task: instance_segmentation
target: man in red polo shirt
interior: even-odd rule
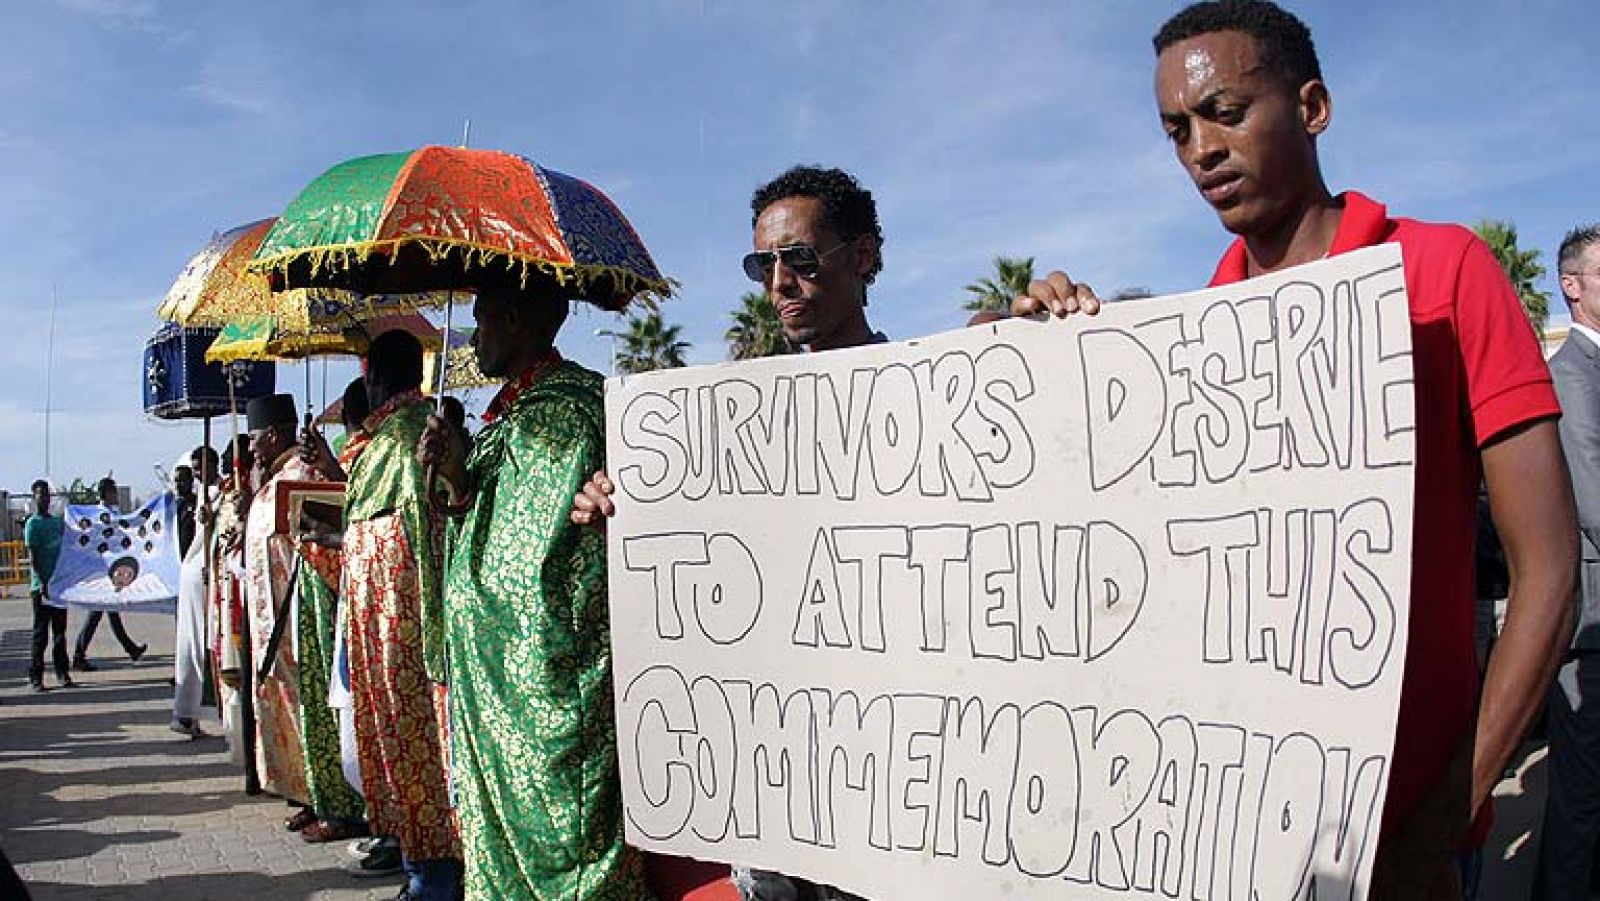
[[[1354,191],[1333,196],[1323,182],[1316,141],[1331,119],[1331,103],[1308,31],[1298,19],[1265,0],[1222,0],[1191,5],[1168,21],[1156,36],[1156,91],[1161,121],[1179,161],[1235,240],[1219,263],[1211,284],[1225,284],[1383,242],[1401,245],[1413,326],[1417,428],[1417,467],[1410,630],[1393,764],[1371,898],[1462,898],[1455,852],[1482,844],[1490,791],[1532,719],[1570,636],[1576,544],[1572,498],[1555,425],[1559,410],[1546,366],[1513,290],[1488,248],[1463,228],[1389,217],[1384,206]],[[1480,473],[1485,480],[1513,573],[1507,621],[1478,697],[1473,634],[1473,553],[1475,502]],[[1096,313],[1100,305],[1092,290],[1054,271],[1012,304],[1018,315]]]

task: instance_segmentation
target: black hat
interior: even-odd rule
[[[296,407],[293,396],[288,394],[275,394],[253,399],[247,404],[246,413],[249,431],[262,430],[276,426],[294,426],[297,421]]]

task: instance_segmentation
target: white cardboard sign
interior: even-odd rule
[[[1106,306],[1098,316],[984,326],[910,342],[613,379],[607,386],[608,466],[619,488],[608,543],[618,742],[629,841],[641,848],[780,871],[876,898],[1044,898],[1327,899],[1365,896],[1389,771],[1408,623],[1414,445],[1411,338],[1400,251],[1389,244],[1221,289]]]

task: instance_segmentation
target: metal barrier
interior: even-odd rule
[[[31,572],[29,557],[25,544],[19,540],[18,541],[0,542],[0,586],[7,586],[29,583]]]

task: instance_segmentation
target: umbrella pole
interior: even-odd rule
[[[248,605],[241,605],[243,618],[240,628],[242,662],[239,671],[241,711],[241,742],[244,754],[244,790],[247,795],[256,795],[262,792],[255,756],[256,726],[254,703],[254,689],[251,678],[252,663],[250,654]],[[233,461],[233,474],[236,493],[248,490],[239,449],[239,435],[234,378],[236,364],[229,364],[228,371],[229,410],[232,440],[230,450]],[[224,640],[232,640],[232,636],[224,636]],[[225,598],[225,603],[231,603],[231,598]]]
[[[241,458],[239,454],[239,434],[237,416],[237,404],[235,394],[234,377],[236,364],[228,363],[226,379],[228,385],[231,440],[229,453],[232,459],[232,471],[234,475],[236,485],[241,484]]]
[[[201,486],[201,509],[208,511],[203,519],[201,539],[204,543],[202,547],[203,557],[203,583],[205,587],[205,598],[210,599],[210,575],[213,570],[212,547],[211,539],[214,517],[209,507],[210,498],[209,489],[209,460],[212,438],[212,423],[210,415],[203,418],[203,449],[199,465]],[[209,636],[209,603],[202,603],[201,609],[202,621],[202,635]]]
[[[436,394],[440,410],[442,411],[442,402],[445,396],[450,347],[450,338],[454,303],[453,292],[449,292],[447,298],[437,377]]]

